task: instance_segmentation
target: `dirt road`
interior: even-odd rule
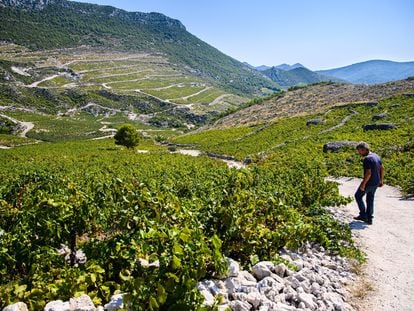
[[[364,278],[373,285],[374,291],[367,293],[361,304],[361,310],[384,311],[407,311],[414,310],[414,200],[403,200],[398,188],[387,186],[378,189],[375,198],[374,224],[370,226],[358,221],[352,221],[352,216],[358,215],[358,210],[355,200],[345,208],[357,240],[367,255],[368,261],[364,268]],[[336,180],[339,184],[340,193],[346,196],[352,196],[360,183],[360,179],[350,178],[341,178]]]
[[[33,130],[34,124],[31,122],[23,122],[15,119],[6,115],[2,114],[0,114],[0,116],[7,119],[20,126],[21,128],[19,131],[19,136],[22,137],[26,137],[26,135],[32,128]]]

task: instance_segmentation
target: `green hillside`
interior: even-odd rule
[[[234,59],[224,54],[186,31],[185,27],[178,21],[157,13],[150,13],[128,12],[108,6],[102,6],[61,0],[63,1],[54,1],[38,9],[24,9],[18,6],[8,6],[0,7],[0,41],[12,42],[36,50],[78,47],[84,45],[130,52],[137,52],[164,53],[171,62],[176,62],[188,67],[196,75],[205,77],[224,88],[243,95],[259,94],[262,88],[276,89],[277,85],[263,76]],[[11,3],[24,3],[24,0]],[[7,0],[1,2],[7,5]]]
[[[264,122],[266,115],[260,123],[260,109],[256,114],[256,118],[259,122],[249,126],[221,128],[212,128],[208,130],[181,136],[175,138],[174,142],[181,144],[191,144],[198,149],[217,154],[232,156],[241,161],[245,160],[257,162],[271,167],[276,166],[296,166],[295,161],[300,161],[304,159],[309,163],[320,165],[328,170],[330,174],[338,176],[361,176],[360,158],[352,148],[344,148],[336,152],[323,153],[324,144],[330,142],[347,141],[356,142],[364,140],[371,144],[374,151],[380,153],[387,169],[386,183],[400,185],[407,194],[414,194],[414,153],[413,145],[414,121],[414,99],[412,95],[414,86],[411,86],[410,93],[383,97],[378,102],[349,102],[333,107],[327,107],[320,109],[294,115],[282,116],[271,121]],[[367,131],[363,130],[366,124],[389,123],[397,125],[395,129],[384,131],[379,130]],[[242,124],[235,113],[233,120],[231,115],[227,117],[234,124]],[[317,125],[308,124],[308,120],[320,120]],[[376,121],[375,115],[383,115]],[[269,104],[265,102],[257,106],[264,106]],[[250,108],[255,109],[255,105]]]

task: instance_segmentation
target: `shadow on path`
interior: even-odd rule
[[[351,223],[350,221],[350,226],[352,230],[363,230],[369,227],[366,223],[359,221],[352,221]]]

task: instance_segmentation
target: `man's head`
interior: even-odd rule
[[[356,149],[359,155],[364,156],[368,155],[370,149],[369,145],[365,142],[362,141],[357,144]]]

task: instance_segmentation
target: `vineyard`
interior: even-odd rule
[[[321,207],[327,205],[333,206],[346,202],[339,194],[336,185],[324,181],[326,172],[322,165],[304,160],[293,169],[289,166],[253,166],[249,169],[229,169],[223,162],[202,156],[196,158],[175,154],[155,148],[149,153],[144,154],[116,147],[111,140],[32,145],[1,151],[0,222],[0,263],[0,307],[16,301],[25,301],[31,310],[41,309],[49,300],[64,299],[86,293],[98,304],[108,300],[111,295],[117,292],[127,293],[126,302],[140,310],[194,310],[203,301],[195,286],[198,280],[224,273],[227,268],[226,256],[238,260],[246,267],[265,259],[278,261],[278,250],[283,247],[296,248],[306,241],[317,242],[333,252],[352,257],[361,258],[351,239],[350,229],[339,224]],[[63,245],[85,254],[86,262],[62,256],[59,252]],[[142,266],[143,259],[156,265]]]
[[[352,47],[356,42],[347,43],[360,22],[372,41],[358,47],[358,59],[365,54],[402,58],[397,49],[407,47],[406,4],[370,6],[347,6],[345,11],[337,4],[318,10],[317,6],[294,5],[283,9],[280,3],[264,12],[256,4],[220,6],[219,12],[211,5],[156,4],[137,1],[117,7],[66,0],[0,0],[0,311],[279,311],[346,311],[390,309],[407,310],[414,305],[409,285],[414,283],[411,204],[414,193],[414,76],[414,61],[369,60],[339,68],[327,69],[356,55],[328,55],[333,41],[328,37],[340,33],[342,46]],[[375,199],[375,226],[350,195],[359,183],[363,173],[362,159],[354,147],[365,140],[381,158],[385,168],[385,182]],[[376,43],[379,26],[368,21],[383,12],[389,20],[398,17],[382,36],[392,36],[392,51],[380,50],[388,45]],[[286,20],[278,18],[279,27],[266,27],[272,19],[263,14],[278,11],[296,12]],[[326,69],[313,71],[300,64],[257,64],[266,60],[301,61],[312,67],[319,65]],[[198,38],[200,34],[228,46],[227,54]],[[196,37],[181,21],[158,12],[169,12],[192,21],[190,28],[198,29]],[[121,7],[152,8],[150,13],[126,11]],[[302,39],[287,45],[283,37]],[[317,18],[318,23],[307,23],[306,17]],[[225,31],[216,31],[225,24],[233,26]]]
[[[386,183],[400,186],[408,194],[414,194],[414,150],[413,146],[414,138],[414,100],[412,96],[397,95],[392,97],[383,99],[371,106],[363,103],[349,104],[329,109],[314,115],[286,117],[271,123],[257,124],[250,127],[236,127],[225,129],[213,129],[201,132],[193,133],[176,137],[174,141],[181,144],[194,144],[197,148],[205,151],[233,156],[238,160],[250,159],[269,167],[278,166],[292,166],[297,167],[296,161],[306,161],[310,163],[324,163],[329,173],[336,176],[361,176],[361,158],[350,148],[344,148],[336,152],[323,153],[323,145],[329,142],[345,141],[356,142],[363,140],[369,142],[374,151],[383,158],[386,165]],[[379,130],[365,131],[363,126],[369,124],[380,124],[389,123],[398,125],[395,129],[384,131]],[[321,120],[317,125],[307,125],[308,120]],[[377,115],[382,119],[372,120]]]
[[[414,194],[414,148],[414,97],[400,94],[373,102],[350,103],[332,107],[307,115],[286,116],[267,123],[257,122],[249,126],[202,129],[185,133],[181,130],[161,129],[130,120],[124,113],[117,112],[96,118],[87,112],[77,112],[74,117],[39,114],[22,109],[2,112],[5,117],[34,123],[34,127],[23,137],[8,134],[13,124],[3,121],[4,134],[0,135],[1,146],[14,148],[0,152],[0,308],[18,301],[26,302],[31,310],[42,310],[49,301],[88,294],[96,305],[103,305],[113,294],[124,293],[124,304],[134,310],[208,310],[196,286],[199,281],[227,274],[228,257],[236,260],[246,269],[263,260],[282,262],[279,252],[282,248],[296,249],[308,242],[317,243],[333,254],[363,260],[363,256],[353,242],[349,226],[338,222],[324,207],[344,205],[349,199],[340,196],[336,184],[325,180],[327,176],[361,176],[361,158],[355,154],[352,143],[366,140],[382,158],[386,169],[386,183],[399,185],[408,196]],[[137,150],[129,150],[115,145],[113,139],[99,139],[125,122],[131,123],[142,133]],[[208,154],[225,155],[250,164],[242,169],[229,168],[223,160],[210,158]],[[176,153],[174,144],[180,147],[190,145],[201,156],[193,157]],[[335,152],[323,152],[326,142],[350,142]],[[363,130],[369,124],[394,124],[390,130]],[[256,105],[266,105],[265,99]]]

